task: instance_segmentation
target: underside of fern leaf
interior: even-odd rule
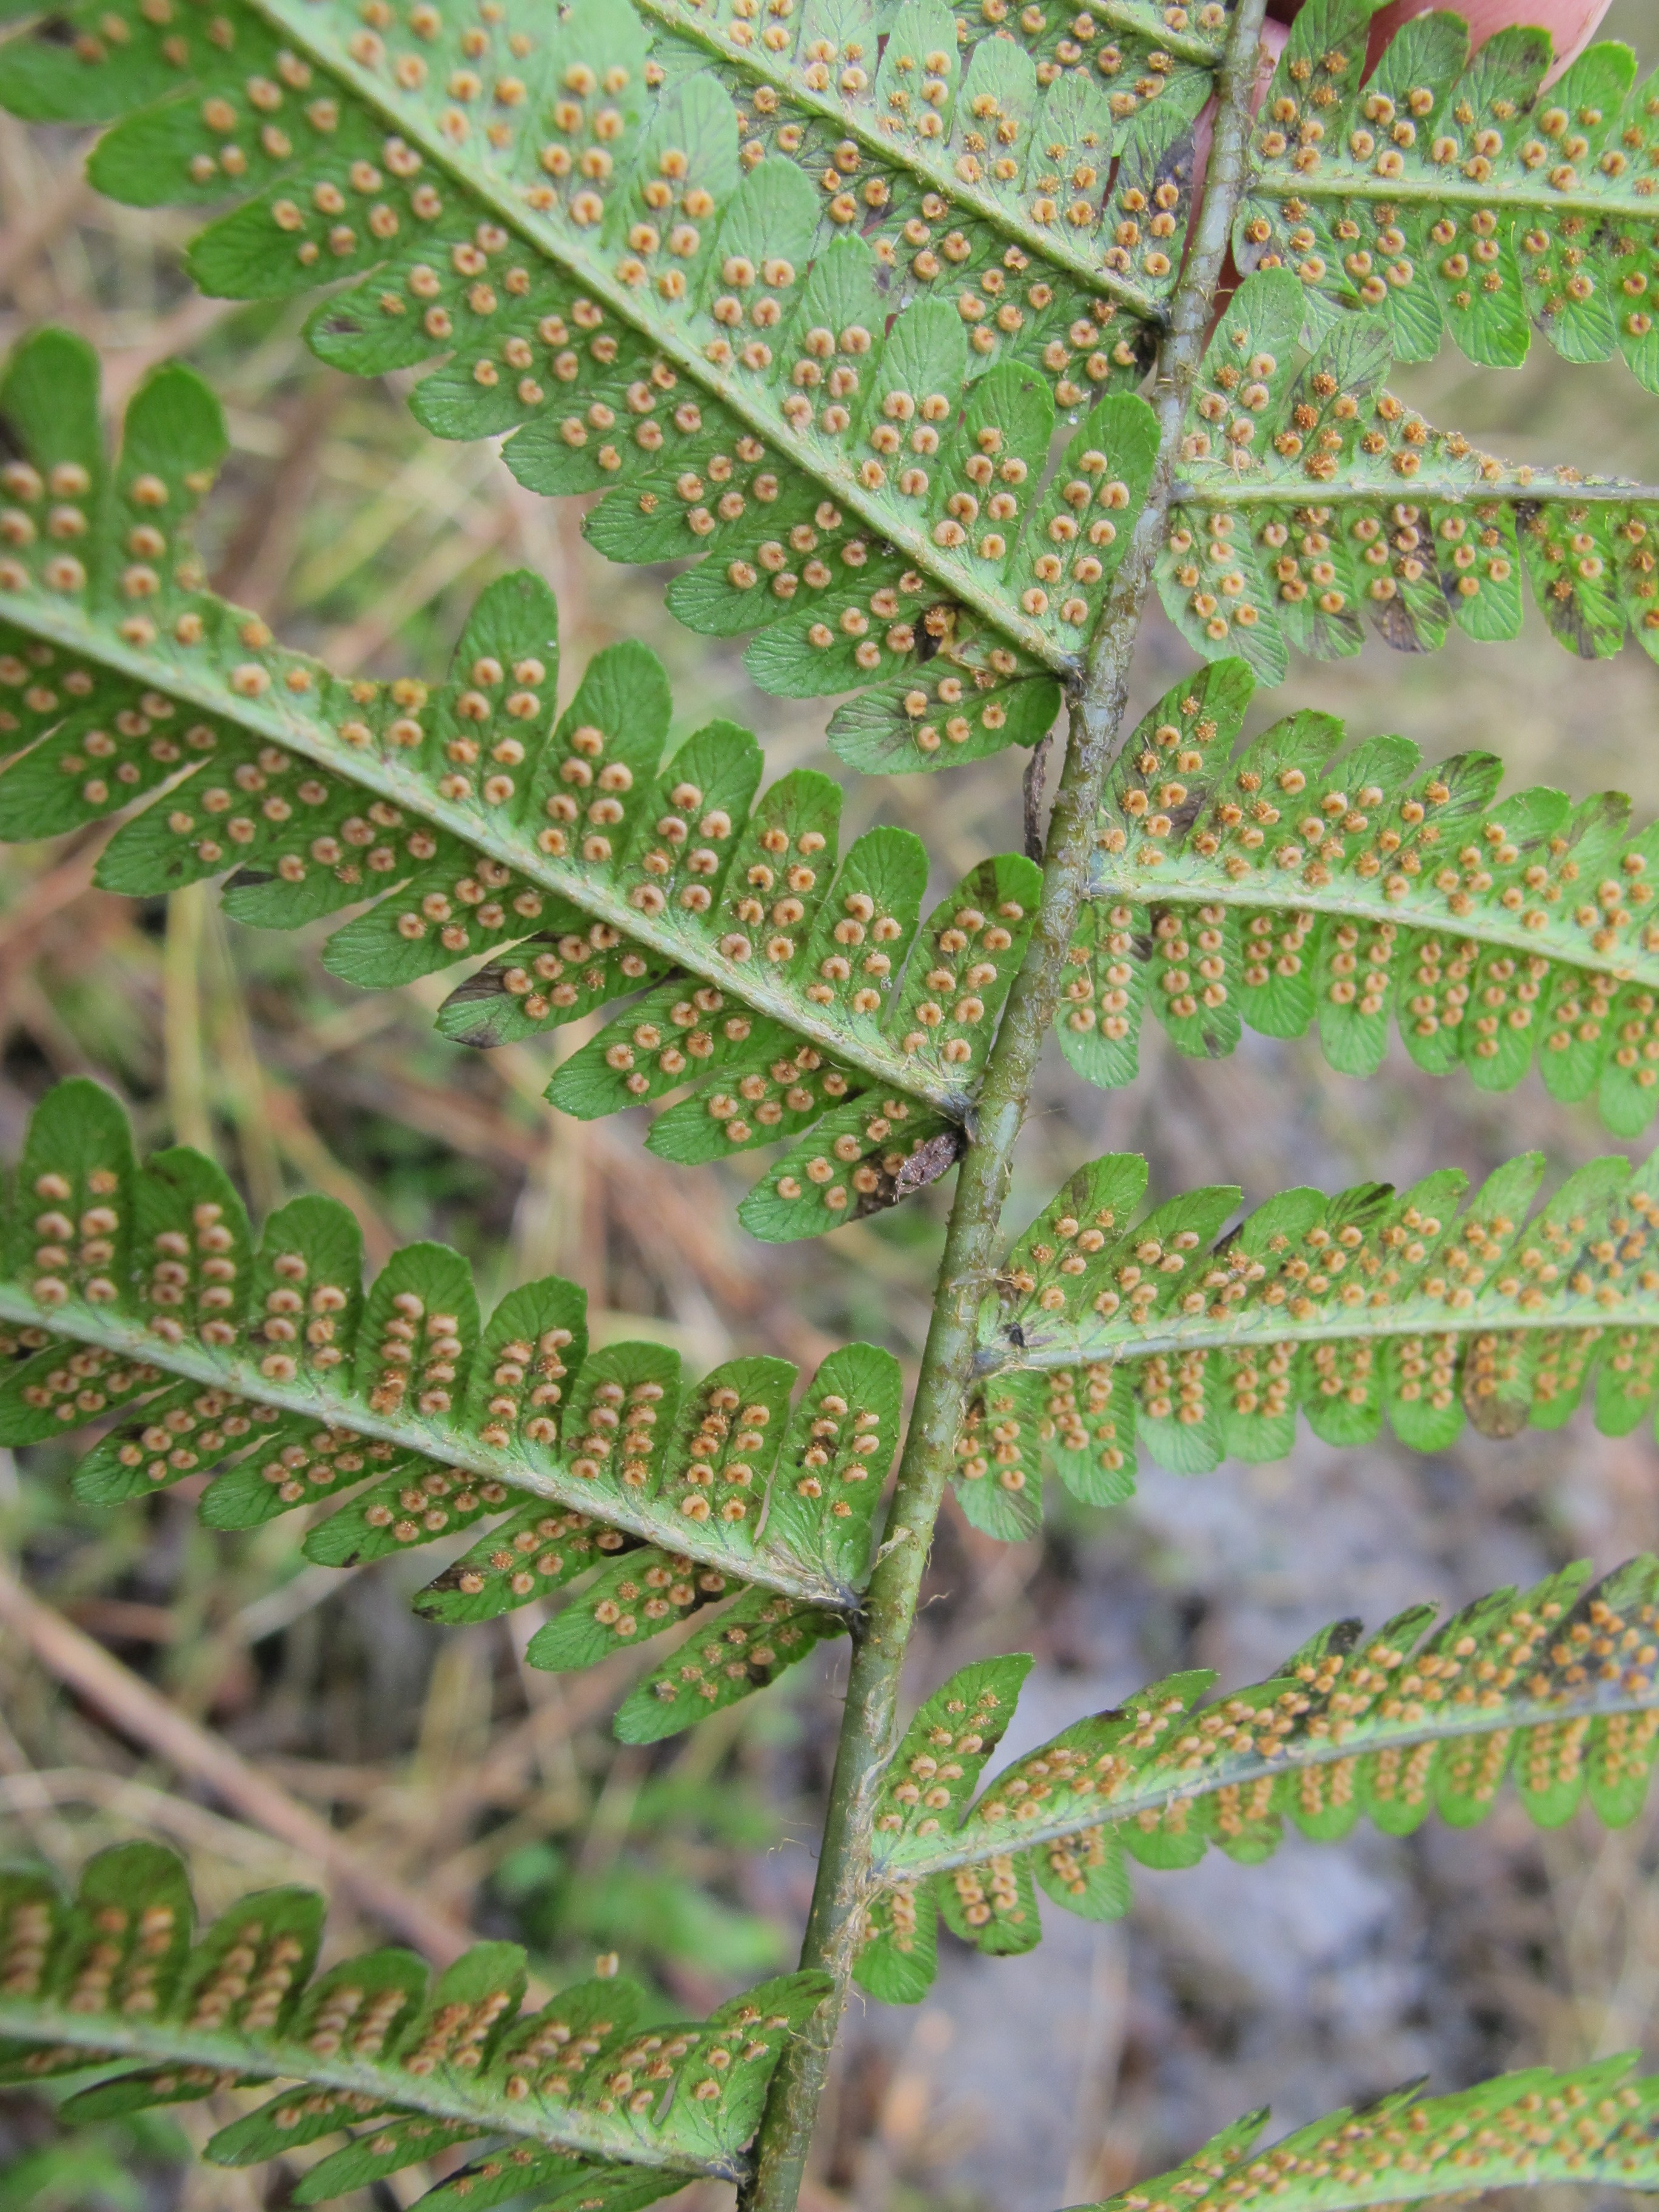
[[[694,629],[744,635],[756,681],[789,696],[856,690],[831,724],[836,748],[866,769],[927,769],[1039,738],[1080,661],[1148,480],[1156,434],[1133,390],[1174,279],[1190,201],[1191,136],[1227,11],[1108,8],[1105,20],[985,0],[977,21],[921,0],[861,21],[743,0],[582,0],[561,23],[500,9],[468,25],[432,4],[349,18],[342,0],[231,0],[213,38],[88,0],[10,42],[0,59],[0,100],[28,117],[122,118],[93,157],[94,180],[119,198],[203,204],[253,194],[198,239],[191,265],[208,291],[267,298],[352,276],[314,313],[311,337],[325,359],[364,374],[437,362],[413,404],[439,435],[505,437],[507,465],[532,489],[607,493],[586,526],[601,551],[629,562],[695,557],[668,599]],[[1300,15],[1259,129],[1237,244],[1246,283],[1199,380],[1159,585],[1170,615],[1203,654],[1240,650],[1277,681],[1291,644],[1321,655],[1357,650],[1365,616],[1397,646],[1515,635],[1524,569],[1557,635],[1583,654],[1615,652],[1628,627],[1659,651],[1652,493],[1502,464],[1431,428],[1382,386],[1389,360],[1431,352],[1443,314],[1478,359],[1520,359],[1531,314],[1575,360],[1624,347],[1644,379],[1659,377],[1645,287],[1659,273],[1649,190],[1659,131],[1626,48],[1593,47],[1543,106],[1544,34],[1504,33],[1459,77],[1466,33],[1449,15],[1402,31],[1369,88],[1359,83],[1370,0],[1325,0]],[[1298,374],[1304,323],[1320,342]]]
[[[998,1536],[1031,1536],[1045,1473],[1109,1505],[1129,1494],[1138,1449],[1188,1474],[1284,1455],[1300,1411],[1330,1444],[1560,1426],[1592,1391],[1604,1431],[1641,1422],[1659,1389],[1659,1162],[1604,1160],[1540,1206],[1541,1161],[1501,1168],[1467,1200],[1462,1178],[1287,1193],[1237,1219],[1241,1193],[1202,1188],[1142,1212],[1144,1162],[1111,1155],[1075,1176],[994,1273],[996,1196],[1012,1140],[976,1132],[976,1089],[1046,884],[1029,860],[988,860],[923,920],[926,854],[901,832],[839,849],[834,787],[805,771],[759,794],[754,740],[726,724],[665,761],[662,672],[631,645],[597,659],[562,718],[554,609],[532,578],[489,592],[462,636],[450,681],[378,687],[279,652],[257,620],[210,598],[182,538],[223,442],[201,388],[180,370],[143,389],[106,463],[90,356],[50,334],[19,349],[3,391],[10,462],[0,471],[0,835],[73,831],[148,800],[109,840],[100,879],[149,896],[233,868],[227,909],[277,927],[361,908],[329,942],[340,975],[384,988],[462,962],[441,1024],[489,1046],[635,1001],[575,1054],[548,1094],[575,1115],[654,1110],[648,1142],[692,1162],[788,1139],[742,1217],[758,1235],[793,1238],[854,1218],[967,1151],[962,1267],[944,1280],[918,1403],[926,1407],[872,1580],[880,1493],[900,1418],[896,1364],[866,1345],[829,1356],[795,1402],[795,1370],[763,1358],[726,1361],[690,1388],[652,1345],[589,1349],[574,1287],[554,1279],[514,1291],[486,1322],[458,1255],[434,1244],[395,1255],[367,1290],[349,1218],[312,1200],[283,1207],[258,1240],[211,1163],[182,1150],[136,1163],[109,1098],[72,1083],[53,1093],[29,1133],[0,1248],[0,1443],[105,1427],[75,1480],[88,1502],[142,1496],[197,1473],[211,1525],[247,1529],[294,1506],[312,1510],[307,1553],[340,1565],[460,1537],[416,1602],[465,1623],[555,1600],[526,1656],[576,1669],[663,1638],[616,1720],[635,1744],[683,1728],[769,1683],[821,1639],[854,1631],[848,1757],[839,1764],[807,1954],[913,2002],[930,1983],[939,1922],[987,1954],[1026,1951],[1040,1938],[1037,1897],[1108,1919],[1128,1905],[1127,1861],[1174,1869],[1345,1834],[1364,1814],[1403,1836],[1432,1814],[1474,1826],[1510,1780],[1543,1826],[1639,1811],[1659,1752],[1659,1561],[1497,1592],[1437,1625],[1416,1606],[1370,1634],[1339,1621],[1241,1690],[1194,1671],[1156,1682],[984,1780],[1030,1662],[975,1662],[922,1705],[894,1753],[887,1727],[965,1375],[956,1492],[970,1519]],[[1646,292],[1658,272],[1659,98],[1623,48],[1591,48],[1555,89],[1547,40],[1501,35],[1469,66],[1455,20],[1412,25],[1364,71],[1373,0],[1304,9],[1254,127],[1244,120],[1261,5],[1111,0],[1083,15],[985,0],[228,0],[210,22],[162,0],[77,0],[0,47],[0,102],[33,117],[106,121],[94,179],[116,198],[219,206],[190,251],[204,289],[279,300],[327,288],[308,329],[340,368],[412,379],[414,412],[435,435],[499,441],[526,487],[599,496],[587,518],[610,558],[687,562],[668,602],[694,630],[750,640],[746,665],[776,694],[854,694],[830,726],[844,759],[865,769],[972,759],[1046,732],[1068,693],[1098,716],[1122,632],[1095,633],[1152,482],[1170,499],[1155,574],[1165,606],[1207,665],[1153,709],[1107,779],[1087,883],[1074,848],[1046,891],[1082,903],[1059,1035],[1072,1060],[1105,1085],[1135,1074],[1147,994],[1177,1049],[1230,1050],[1244,1024],[1295,1037],[1314,1023],[1339,1067],[1372,1073],[1396,1021],[1424,1067],[1505,1088],[1535,1049],[1552,1091],[1638,1133],[1659,1092],[1659,928],[1647,909],[1653,833],[1632,837],[1626,804],[1526,791],[1500,801],[1497,767],[1293,717],[1236,752],[1251,684],[1333,654],[1514,638],[1524,574],[1554,635],[1586,658],[1632,631],[1659,659],[1659,491],[1509,465],[1440,431],[1386,387],[1449,326],[1475,358],[1513,362],[1534,321],[1575,361],[1621,349],[1659,389]],[[563,2212],[634,2212],[688,2175],[742,2177],[767,2080],[829,1977],[769,1984],[702,2024],[641,2027],[635,1997],[597,1981],[520,2022],[523,1961],[508,1946],[468,1953],[429,1997],[401,1954],[350,1961],[306,1990],[316,1908],[293,1892],[247,1900],[190,1951],[189,1903],[165,1855],[96,1861],[72,1908],[32,1875],[0,1876],[0,2079],[76,2078],[90,2119],[258,2079],[299,2083],[215,2140],[249,2160],[361,2120],[297,2201],[377,2184],[439,2149],[471,2161],[432,2201],[477,2206],[528,2191]],[[1531,2179],[1657,2183],[1650,2086],[1615,2061],[1414,2106],[1407,2093],[1255,2156],[1258,2121],[1116,2207],[1301,2193],[1312,2209],[1411,2201]],[[1164,347],[1192,208],[1194,122],[1223,65],[1211,216],[1249,170],[1234,230],[1242,285],[1216,324],[1184,417],[1158,416],[1133,392],[1156,354],[1164,394],[1179,391],[1229,228],[1212,219]],[[798,2125],[823,2084],[817,2046],[781,2100]],[[1030,1078],[1015,1024],[1006,1091],[1018,1113]]]
[[[759,2118],[767,2083],[789,2039],[822,2001],[825,1977],[782,1976],[724,2004],[704,2022],[644,2022],[646,1992],[617,1978],[577,1984],[526,2014],[526,1954],[511,1942],[480,1943],[452,1964],[429,1989],[424,1964],[404,1949],[370,1951],[314,1976],[324,1900],[304,1888],[275,1889],[245,1897],[198,1936],[183,1863],[157,1845],[133,1843],[92,1859],[72,1902],[40,1874],[0,1872],[0,2081],[25,2085],[62,2077],[78,2088],[65,2113],[87,2119],[198,2100],[234,2085],[295,2084],[211,2138],[205,2155],[221,2165],[251,2165],[357,2127],[362,2132],[307,2172],[295,2201],[309,2204],[368,2185],[452,2147],[493,2144],[515,2186],[552,2205],[632,2212],[700,2173],[735,2176]]]
[[[1397,359],[1429,359],[1447,334],[1474,362],[1511,368],[1524,359],[1534,327],[1569,362],[1601,361],[1620,352],[1649,391],[1659,391],[1659,343],[1650,290],[1659,273],[1659,76],[1642,78],[1628,46],[1595,44],[1547,87],[1552,43],[1543,29],[1507,27],[1469,57],[1468,28],[1455,15],[1437,13],[1401,27],[1369,76],[1364,75],[1367,27],[1382,0],[1316,0],[1297,15],[1257,121],[1249,183],[1236,218],[1235,252],[1241,269],[1286,268],[1300,280],[1306,313],[1316,328],[1354,307],[1382,313]]]
[[[817,12],[583,0],[561,21],[538,9],[357,10],[302,0],[232,0],[210,33],[134,5],[76,9],[12,42],[0,60],[0,100],[31,117],[122,118],[93,157],[94,180],[115,196],[147,204],[253,196],[196,240],[191,268],[210,292],[270,298],[355,276],[316,311],[311,337],[324,359],[366,374],[441,362],[416,390],[420,419],[442,436],[507,435],[507,465],[532,489],[611,494],[588,526],[600,549],[622,560],[705,556],[671,594],[684,620],[715,635],[757,631],[749,665],[769,689],[799,696],[873,686],[842,721],[838,743],[871,765],[924,767],[1041,737],[1099,609],[1149,473],[1156,432],[1133,388],[1175,279],[1190,193],[1192,131],[1228,12],[1216,3],[1182,36],[1138,6],[1123,29],[992,0],[975,33],[933,0],[828,24]],[[1042,490],[1056,414],[1080,424],[1052,488]]]
[[[1400,1442],[1421,1451],[1445,1449],[1468,1422],[1497,1437],[1565,1425],[1588,1391],[1602,1432],[1626,1435],[1659,1409],[1659,1154],[1636,1169],[1617,1156],[1582,1167],[1534,1214],[1545,1162],[1531,1153],[1502,1165],[1468,1200],[1462,1172],[1439,1170],[1405,1192],[1371,1183],[1328,1197],[1310,1188],[1281,1193],[1222,1235],[1242,1196],[1233,1187],[1192,1190],[1139,1215],[1147,1170],[1139,1155],[1109,1155],[1076,1174],[1016,1244],[981,1316],[981,1375],[957,1446],[957,1492],[970,1519],[991,1534],[1023,1538],[1036,1529],[1045,1464],[1084,1502],[1111,1504],[1132,1492],[1138,1445],[1175,1472],[1206,1473],[1227,1458],[1271,1462],[1291,1450],[1298,1410],[1321,1440],[1344,1448],[1371,1442],[1387,1420]]]
[[[1553,633],[1567,648],[1589,659],[1617,653],[1628,634],[1659,658],[1659,491],[1561,468],[1514,467],[1477,450],[1465,436],[1437,431],[1383,385],[1394,344],[1389,325],[1368,311],[1338,317],[1310,351],[1302,345],[1308,297],[1287,269],[1247,280],[1221,318],[1194,385],[1182,446],[1175,509],[1157,574],[1165,611],[1205,658],[1242,653],[1266,682],[1283,681],[1291,647],[1323,659],[1358,652],[1367,624],[1387,643],[1411,652],[1437,648],[1454,625],[1482,643],[1514,639],[1522,625],[1523,574]]]
[[[216,404],[190,371],[164,369],[138,392],[114,466],[101,453],[94,359],[80,340],[46,331],[17,349],[0,393],[0,410],[20,452],[0,478],[0,734],[15,756],[0,773],[0,836],[16,841],[86,828],[152,797],[115,835],[98,866],[105,887],[146,896],[227,872],[226,910],[247,923],[294,927],[364,903],[328,943],[326,964],[363,988],[393,987],[486,953],[501,955],[460,985],[441,1025],[474,1045],[534,1036],[650,987],[647,995],[562,1066],[549,1095],[583,1118],[694,1091],[657,1119],[647,1140],[664,1157],[690,1162],[793,1139],[744,1202],[743,1218],[763,1238],[807,1237],[887,1204],[951,1164],[947,1132],[965,1109],[1033,922],[1040,875],[1021,855],[985,861],[924,918],[927,854],[912,833],[877,828],[838,854],[839,790],[819,773],[799,769],[760,793],[761,751],[750,733],[721,721],[696,732],[663,762],[671,704],[661,665],[633,641],[597,654],[564,714],[556,717],[557,605],[532,575],[502,578],[476,605],[446,684],[349,682],[274,644],[264,623],[207,594],[181,532],[224,443]]]
[[[179,1147],[137,1165],[125,1117],[106,1091],[80,1078],[59,1085],[36,1111],[17,1170],[0,1275],[0,1435],[9,1445],[36,1443],[113,1419],[74,1478],[82,1502],[106,1506],[212,1472],[200,1509],[210,1527],[250,1529],[295,1508],[313,1508],[307,1556],[343,1568],[478,1532],[415,1601],[441,1622],[478,1621],[582,1584],[530,1642],[532,1664],[580,1668],[712,1613],[631,1692],[617,1725],[629,1741],[660,1738],[764,1687],[825,1638],[841,1633],[868,1566],[873,1517],[899,1435],[901,1377],[890,1353],[855,1343],[830,1354],[791,1409],[797,1370],[775,1358],[735,1358],[688,1385],[675,1353],[649,1342],[587,1349],[584,1293],[556,1277],[520,1286],[483,1319],[466,1263],[441,1244],[404,1247],[364,1291],[360,1231],[337,1200],[302,1196],[272,1214],[257,1242],[235,1191],[213,1162]]]
[[[1419,2083],[1402,2088],[1357,2110],[1340,2110],[1263,2148],[1257,2142],[1268,2115],[1259,2111],[1219,2133],[1183,2165],[1115,2195],[1090,2212],[1170,2212],[1206,2199],[1250,2211],[1269,2203],[1282,2212],[1332,2212],[1471,2196],[1494,2190],[1574,2183],[1646,2192],[1659,2184],[1659,2080],[1631,2076],[1632,2057],[1620,2055],[1569,2073],[1539,2068],[1499,2076],[1448,2095],[1422,2100]]]
[[[858,1977],[875,1995],[914,2002],[932,1980],[939,1912],[952,1932],[990,1954],[1024,1952],[1040,1940],[1037,1890],[1061,1908],[1098,1920],[1120,1917],[1131,1902],[1125,1856],[1156,1869],[1195,1865],[1212,1844],[1246,1864],[1271,1856],[1289,1823],[1311,1840],[1340,1840],[1364,1814],[1388,1834],[1410,1834],[1432,1813],[1455,1826],[1473,1826],[1491,1814],[1506,1775],[1534,1823],[1558,1827],[1585,1803],[1606,1826],[1625,1826],[1642,1810],[1659,1743],[1659,1560],[1643,1555],[1596,1582],[1582,1561],[1527,1591],[1498,1590],[1435,1626],[1436,1606],[1413,1607],[1367,1638],[1358,1620],[1338,1621],[1308,1640],[1267,1681],[1212,1699],[1213,1674],[1194,1670],[1154,1683],[1015,1762],[969,1804],[986,1764],[1010,1721],[1029,1660],[1018,1656],[979,1662],[949,1680],[916,1715],[889,1771],[875,1820],[879,1887],[867,1905]]]
[[[1594,1099],[1605,1124],[1623,1138],[1640,1135],[1659,1105],[1659,921],[1650,917],[1659,830],[1632,831],[1627,799],[1601,793],[1577,803],[1547,787],[1498,796],[1503,763],[1491,754],[1464,754],[1425,768],[1416,746],[1396,736],[1346,745],[1342,724],[1326,714],[1298,712],[1234,752],[1255,679],[1247,663],[1227,659],[1169,692],[1134,731],[1109,781],[1098,817],[1096,860],[1055,1028],[1073,1067],[1108,1088],[1133,1080],[1145,1018],[1154,1017],[1177,1051],[1206,1059],[1233,1051],[1244,1027],[1284,1038],[1314,1031],[1329,1063],[1347,1075],[1370,1076],[1381,1066],[1393,1022],[1416,1065],[1433,1073],[1460,1069],[1483,1091],[1508,1091],[1536,1063],[1551,1096],[1567,1103]]]

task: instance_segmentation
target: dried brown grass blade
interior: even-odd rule
[[[228,1744],[193,1722],[88,1635],[22,1588],[7,1570],[0,1566],[0,1627],[18,1637],[53,1677],[93,1705],[110,1723],[191,1779],[206,1786],[241,1819],[312,1856],[341,1893],[439,1966],[449,1964],[474,1940],[467,1928],[381,1870],[366,1863],[328,1824],[259,1771]]]

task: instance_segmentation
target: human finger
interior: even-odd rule
[[[1455,11],[1468,21],[1472,47],[1477,47],[1500,30],[1516,26],[1543,28],[1551,33],[1555,56],[1553,73],[1558,73],[1589,43],[1606,14],[1611,0],[1455,0]],[[1437,7],[1443,0],[1396,0],[1375,19],[1370,31],[1370,54],[1373,61],[1403,23]]]

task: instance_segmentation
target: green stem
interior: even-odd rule
[[[1505,1335],[1547,1331],[1565,1339],[1575,1332],[1605,1334],[1607,1330],[1651,1329],[1656,1324],[1656,1304],[1651,1292],[1604,1304],[1596,1294],[1581,1295],[1536,1312],[1520,1308],[1515,1297],[1489,1295],[1470,1308],[1449,1309],[1446,1299],[1417,1293],[1386,1312],[1362,1310],[1297,1322],[1277,1306],[1222,1324],[1206,1318],[1183,1328],[1179,1317],[1139,1332],[1059,1328],[1045,1334],[1034,1323],[1025,1343],[1014,1346],[1003,1333],[985,1344],[975,1360],[975,1376],[1010,1371],[1033,1372],[1107,1362],[1117,1366],[1157,1356],[1185,1358],[1213,1352],[1361,1340],[1376,1346],[1399,1337],[1458,1338],[1502,1331]]]
[[[1244,172],[1258,41],[1267,0],[1241,0],[1218,84],[1218,112],[1206,188],[1152,393],[1161,437],[1152,487],[1101,620],[1082,689],[1072,705],[1066,758],[1050,821],[1040,915],[987,1069],[959,1174],[916,1395],[886,1533],[856,1632],[847,1698],[802,1964],[830,1972],[835,1990],[790,2047],[773,2080],[743,2212],[793,2212],[857,1948],[862,1909],[877,1885],[871,1864],[874,1800],[896,1738],[896,1699],[922,1577],[974,1371],[979,1308],[994,1278],[1012,1155],[1044,1039],[1054,1017],[1091,856],[1099,799],[1127,704],[1128,672],[1154,563],[1167,525],[1188,388],[1201,356]]]
[[[1291,169],[1277,171],[1264,164],[1251,179],[1252,200],[1374,201],[1389,205],[1413,204],[1439,211],[1447,206],[1534,211],[1559,219],[1564,214],[1580,215],[1599,228],[1621,220],[1646,225],[1653,220],[1652,201],[1638,192],[1620,192],[1591,185],[1565,192],[1545,182],[1529,185],[1492,181],[1476,184],[1453,172],[1413,178],[1390,178],[1333,168],[1322,171],[1316,181],[1310,173]]]
[[[190,884],[174,893],[169,902],[162,968],[164,1045],[167,1098],[173,1139],[212,1157],[215,1152],[204,1048],[201,969],[207,908],[207,886]]]
[[[1413,504],[1445,503],[1478,507],[1526,500],[1539,505],[1605,506],[1650,505],[1659,500],[1659,487],[1630,481],[1581,482],[1575,474],[1521,466],[1493,478],[1417,477],[1409,482],[1409,496]],[[1177,510],[1231,512],[1242,507],[1266,505],[1296,506],[1310,497],[1306,482],[1281,476],[1249,483],[1231,478],[1200,484],[1188,482],[1177,484],[1173,503]],[[1319,486],[1320,505],[1369,504],[1395,498],[1401,485],[1379,480]]]

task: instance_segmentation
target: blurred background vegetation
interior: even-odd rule
[[[613,1949],[671,2002],[700,2008],[793,1956],[809,1892],[845,1656],[808,1664],[773,1693],[653,1751],[618,1748],[607,1729],[626,1660],[564,1684],[522,1664],[535,1608],[468,1632],[439,1632],[406,1609],[431,1554],[344,1576],[301,1563],[291,1519],[246,1536],[204,1531],[188,1485],[109,1513],[76,1506],[64,1451],[0,1456],[0,1547],[50,1610],[0,1601],[0,1851],[43,1855],[67,1870],[112,1839],[154,1834],[185,1851],[210,1911],[249,1886],[326,1875],[336,1952],[386,1932],[353,1906],[349,1868],[371,1863],[428,1913],[526,1943],[549,1982]],[[1103,1930],[1054,1914],[1038,1954],[997,1963],[951,1947],[933,1996],[914,2014],[854,2007],[824,2125],[809,2212],[1042,2211],[1116,2189],[1269,2096],[1286,2124],[1423,2072],[1446,2087],[1510,2065],[1649,2045],[1659,1973],[1654,1823],[1540,1836],[1503,1804],[1476,1833],[1285,1846],[1269,1865],[1140,1876],[1132,1917]],[[131,1103],[147,1146],[180,1138],[216,1153],[260,1211],[302,1187],[332,1192],[358,1213],[374,1259],[410,1237],[443,1237],[477,1263],[487,1295],[549,1270],[586,1285],[600,1334],[662,1338],[698,1370],[736,1352],[776,1352],[805,1364],[852,1335],[919,1355],[949,1187],[816,1243],[776,1250],[745,1241],[732,1219],[744,1169],[670,1170],[642,1152],[639,1126],[561,1122],[539,1098],[558,1044],[474,1054],[434,1035],[436,986],[361,999],[322,972],[315,939],[239,930],[200,892],[146,906],[93,890],[97,834],[0,854],[0,1155],[14,1151],[32,1101],[58,1076],[95,1073]],[[772,775],[803,762],[826,768],[823,708],[755,694],[736,654],[689,636],[662,613],[659,576],[611,568],[581,539],[578,508],[524,493],[488,447],[435,444],[409,420],[398,380],[361,385],[319,367],[299,342],[302,313],[198,301],[177,273],[184,222],[99,204],[80,181],[84,141],[0,121],[0,343],[45,319],[79,329],[103,348],[112,407],[155,361],[191,358],[224,396],[234,449],[204,530],[215,585],[342,669],[437,677],[476,590],[505,567],[532,565],[560,595],[567,697],[591,652],[623,634],[647,636],[671,668],[681,734],[721,713],[760,732]],[[1388,1444],[1344,1455],[1304,1438],[1291,1462],[1186,1481],[1150,1471],[1133,1504],[1109,1517],[1056,1504],[1042,1544],[994,1545],[946,1509],[913,1659],[915,1695],[981,1652],[1025,1647],[1039,1656],[1015,1749],[1181,1663],[1254,1680],[1323,1619],[1437,1595],[1451,1602],[1587,1553],[1603,1568],[1659,1538],[1659,1463],[1650,1436],[1599,1439],[1583,1413],[1565,1431],[1415,1459]],[[1331,1073],[1310,1045],[1256,1038],[1215,1066],[1180,1060],[1149,1030],[1133,1091],[1084,1091],[1052,1054],[1019,1152],[1012,1224],[1093,1152],[1144,1148],[1157,1190],[1237,1179],[1253,1204],[1288,1182],[1410,1178],[1445,1162],[1474,1174],[1529,1146],[1559,1174],[1609,1147],[1589,1109],[1553,1105],[1534,1078],[1502,1099],[1418,1074],[1399,1050],[1369,1085]],[[1659,810],[1659,672],[1633,647],[1609,664],[1575,663],[1532,621],[1522,645],[1298,665],[1252,725],[1301,704],[1412,736],[1431,757],[1486,746],[1523,781],[1629,791],[1641,820]],[[187,2156],[226,2111],[66,2136],[44,2100],[0,2095],[0,2212],[273,2212],[297,2170],[220,2172]],[[1397,380],[1431,417],[1512,455],[1659,478],[1659,411],[1620,367],[1567,370],[1540,343],[1524,372],[1481,374],[1451,356]],[[886,818],[925,834],[941,889],[985,853],[1018,843],[1022,756],[931,779],[848,780],[848,834]],[[1141,644],[1137,711],[1191,663],[1156,617]],[[1616,0],[1606,32],[1652,43],[1652,6]],[[216,1744],[234,1747],[258,1790],[209,1786]],[[118,1663],[112,1692],[83,1694],[91,1645]],[[412,2200],[382,2185],[349,2212]],[[684,2205],[725,2212],[713,2186]]]

